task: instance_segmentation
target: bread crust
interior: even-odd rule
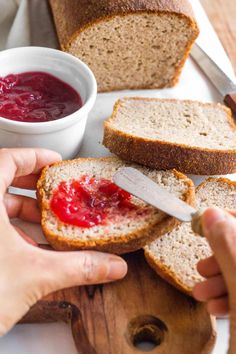
[[[112,115],[109,119],[104,122],[104,133],[103,144],[113,153],[125,160],[135,162],[153,168],[161,170],[176,169],[184,173],[200,175],[215,175],[228,174],[236,172],[236,150],[224,150],[208,149],[204,148],[187,146],[187,145],[148,139],[124,133],[112,127],[112,120],[116,117],[122,101],[126,99],[149,101],[162,101],[162,99],[152,98],[147,98],[133,97],[131,98],[124,98],[116,102]],[[224,106],[218,103],[203,103],[206,105],[220,107],[224,109],[228,117],[229,124],[236,133],[236,126],[233,120],[231,110]],[[179,102],[179,100],[173,99],[169,99],[164,101]],[[191,103],[191,100],[185,100],[185,102]],[[200,101],[198,104],[203,105]]]
[[[196,192],[197,192],[201,189],[205,187],[209,182],[213,182],[222,183],[222,182],[229,185],[230,186],[232,186],[235,190],[236,188],[236,181],[233,181],[225,177],[217,177],[219,178],[213,177],[209,177],[198,186],[196,188]]]
[[[41,221],[42,229],[46,238],[53,248],[57,250],[94,250],[112,253],[121,254],[132,252],[144,247],[144,245],[156,239],[157,234],[160,236],[171,230],[180,223],[177,219],[166,215],[162,216],[160,220],[157,224],[152,224],[147,227],[138,230],[127,235],[121,235],[118,237],[99,238],[91,240],[71,239],[63,237],[52,231],[47,228],[46,218],[49,207],[45,197],[45,178],[49,167],[45,167],[42,172],[37,184],[37,196],[41,212]],[[184,175],[174,170],[173,172],[178,179],[184,179],[186,184],[186,192],[183,196],[183,200],[193,206],[195,199],[195,192],[193,182]],[[76,161],[94,161],[98,159],[94,158],[78,158],[80,159],[69,161],[65,161],[54,164],[54,166],[58,166],[70,164]],[[110,156],[106,158],[100,158],[100,161],[106,161],[112,159]]]
[[[118,15],[120,17],[134,14],[138,15],[154,13],[161,15],[162,14],[173,14],[179,17],[185,18],[192,30],[192,37],[189,42],[181,61],[179,62],[172,80],[161,86],[155,85],[139,87],[139,89],[172,87],[177,83],[183,67],[193,44],[199,34],[199,29],[194,16],[192,8],[188,0],[138,0],[98,0],[49,0],[51,7],[55,25],[62,50],[69,52],[73,41],[75,40],[80,33],[102,21],[109,21]],[[112,91],[121,89],[119,87],[114,85],[111,89]],[[132,85],[127,87],[127,89],[134,89],[138,88]],[[101,92],[106,92],[106,89],[98,90]],[[79,7],[82,11],[77,11]]]
[[[187,286],[181,282],[181,280],[177,277],[175,273],[166,266],[156,260],[155,259],[147,249],[147,247],[144,247],[144,253],[146,260],[150,266],[154,269],[155,272],[165,280],[182,292],[189,296],[193,296],[193,290],[192,288]],[[235,182],[223,177],[217,178],[210,177],[203,182],[196,188],[196,192],[203,188],[210,182],[225,183],[231,186],[236,190],[236,182]]]
[[[48,0],[51,6],[54,19],[60,42],[63,49],[68,50],[71,41],[78,33],[91,26],[101,21],[110,19],[116,16],[124,16],[129,14],[144,13],[173,13],[181,17],[185,17],[189,22],[192,28],[198,33],[199,32],[191,5],[187,0],[138,0],[140,1],[132,0],[52,0]]]

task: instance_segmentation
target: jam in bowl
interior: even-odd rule
[[[79,110],[82,106],[82,100],[78,92],[69,85],[56,77],[50,74],[42,72],[26,72],[19,74],[10,74],[5,77],[0,78],[0,116],[12,120],[23,122],[45,122],[63,118]]]
[[[0,51],[0,148],[21,147],[39,147],[54,150],[60,153],[63,159],[70,159],[77,155],[83,139],[88,116],[94,105],[97,93],[96,79],[88,66],[77,58],[67,53],[54,49],[38,47],[21,47]]]

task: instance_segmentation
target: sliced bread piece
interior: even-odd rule
[[[191,47],[199,32],[190,3],[186,0],[65,0],[50,0],[53,15],[61,47],[66,51],[83,60],[93,71],[97,79],[99,91],[106,91],[128,89],[155,88],[173,86],[177,81],[183,66],[190,51]]]
[[[170,169],[175,168],[184,173],[207,175],[212,175],[227,174],[236,172],[236,125],[234,124],[230,110],[221,104],[207,103],[202,103],[195,101],[190,101],[167,99],[129,98],[119,99],[115,105],[112,117],[105,122],[105,127],[103,143],[109,150],[125,160],[139,163],[157,169]]]
[[[145,247],[145,255],[146,259],[153,269],[162,277],[180,290],[189,295],[192,295],[192,290],[195,284],[203,279],[198,272],[196,266],[199,260],[209,257],[212,253],[210,248],[206,239],[195,234],[188,223],[182,223],[178,227],[157,239]],[[198,187],[196,193],[196,202],[197,208],[204,208],[214,206],[226,209],[236,209],[236,183],[224,178],[214,179],[216,178],[210,178]]]
[[[128,165],[118,158],[109,157],[107,158],[81,158],[70,161],[61,162],[44,169],[37,185],[37,194],[41,208],[42,216],[42,229],[48,241],[55,249],[62,250],[91,249],[112,252],[119,254],[130,252],[143,247],[146,243],[151,241],[156,238],[156,234],[160,235],[172,229],[178,224],[177,220],[168,216],[138,199],[134,197],[130,196],[130,202],[134,207],[121,210],[113,206],[105,210],[107,214],[105,221],[90,227],[82,227],[73,225],[63,222],[52,210],[52,203],[53,195],[63,181],[69,183],[73,181],[81,181],[86,176],[90,178],[95,178],[96,182],[102,179],[111,181],[114,174],[120,167]],[[176,171],[159,171],[150,169],[136,165],[131,165],[137,168],[151,178],[161,186],[185,201],[191,204],[194,200],[194,187],[192,181],[182,174]],[[91,206],[90,212],[93,213],[95,209]],[[91,204],[97,204],[96,201]],[[102,201],[106,203],[106,199]],[[63,196],[64,199],[68,198]]]

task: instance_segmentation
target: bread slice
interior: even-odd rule
[[[197,271],[196,266],[199,260],[209,257],[212,253],[210,248],[206,239],[195,234],[188,223],[182,223],[178,227],[157,239],[145,247],[145,255],[146,259],[152,268],[162,277],[180,290],[189,295],[192,295],[192,290],[195,284],[203,279]],[[215,206],[226,209],[235,209],[236,205],[236,183],[224,178],[214,179],[216,178],[210,178],[198,187],[196,193],[196,205],[198,209]]]
[[[117,101],[111,118],[105,121],[105,126],[103,143],[109,150],[125,160],[139,163],[154,168],[162,170],[175,168],[184,173],[207,175],[212,175],[227,174],[236,172],[236,125],[234,124],[230,110],[221,104],[207,103],[202,103],[195,101],[190,101],[167,99],[129,98],[124,98]]]
[[[42,228],[45,235],[50,244],[57,250],[65,250],[88,249],[112,252],[119,254],[130,252],[141,248],[148,242],[153,240],[156,236],[156,234],[160,235],[170,230],[178,224],[178,221],[168,216],[138,199],[131,196],[131,201],[137,208],[120,213],[116,213],[107,219],[105,224],[96,225],[89,228],[85,228],[66,224],[60,221],[50,208],[50,204],[53,192],[62,181],[67,181],[78,180],[83,176],[87,176],[111,180],[115,172],[122,166],[127,166],[127,164],[117,158],[109,157],[107,158],[80,158],[75,160],[62,162],[56,164],[43,170],[37,186],[37,193],[41,208],[42,216]],[[132,165],[147,175],[164,188],[189,203],[193,203],[194,199],[194,187],[192,181],[182,174],[176,171],[157,171],[136,165]]]
[[[54,20],[58,35],[61,48],[79,58],[89,65],[96,77],[99,91],[106,91],[128,89],[136,89],[170,87],[176,83],[192,45],[199,32],[189,0],[141,0],[137,1],[131,0],[50,0]]]

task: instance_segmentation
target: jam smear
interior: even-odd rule
[[[82,101],[80,95],[71,86],[50,74],[41,72],[27,72],[19,74],[11,74],[3,78],[0,76],[0,116],[11,120],[25,122],[45,122],[60,119],[73,113],[82,107]]]
[[[90,228],[96,225],[104,224],[105,220],[114,216],[123,211],[136,209],[136,207],[131,201],[131,195],[117,186],[109,180],[101,178],[99,179],[87,176],[83,176],[80,180],[73,180],[69,182],[61,182],[56,190],[54,190],[50,204],[51,209],[56,216],[64,223],[85,228]]]

